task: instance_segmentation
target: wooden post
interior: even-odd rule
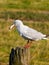
[[[15,49],[13,48],[12,47],[11,52],[9,58],[9,65],[31,65],[29,64],[30,62],[30,48],[24,48],[16,47]]]

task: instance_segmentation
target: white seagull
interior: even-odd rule
[[[32,41],[34,40],[35,41],[43,39],[47,39],[48,37],[48,36],[43,34],[40,32],[38,32],[38,31],[31,28],[23,24],[24,23],[20,20],[15,20],[13,24],[13,25],[10,26],[10,31],[14,26],[17,27],[18,33],[19,31],[20,36],[24,37],[23,38],[28,40],[27,45],[26,43],[25,47],[29,47],[29,40]]]

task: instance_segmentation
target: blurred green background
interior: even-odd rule
[[[27,41],[25,40],[21,37],[20,36],[18,33],[18,32],[15,27],[12,31],[9,31],[9,28],[13,22],[13,20],[18,19],[22,20],[24,24],[29,26],[30,27],[35,29],[43,33],[44,34],[49,34],[49,0],[0,0],[0,65],[8,65],[9,63],[9,55],[12,47],[15,48],[17,46],[21,46],[21,47],[25,45]],[[40,40],[38,41],[32,42],[32,45],[30,49],[31,51],[31,60],[30,65],[49,65],[49,40]]]

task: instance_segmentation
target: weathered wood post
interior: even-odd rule
[[[9,65],[31,65],[29,64],[30,62],[30,48],[24,48],[16,47],[16,49],[12,48],[11,51],[9,58]]]

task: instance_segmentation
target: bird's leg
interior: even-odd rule
[[[29,41],[29,39],[27,42],[28,45]]]
[[[31,40],[28,40],[27,45],[28,43],[28,47],[30,47],[32,42]]]
[[[28,48],[31,46],[30,40],[28,40],[26,45],[23,47]]]

